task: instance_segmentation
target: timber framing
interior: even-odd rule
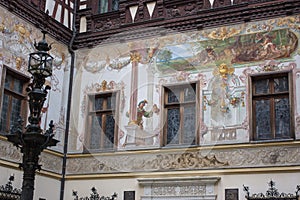
[[[76,28],[78,32],[80,25],[80,18],[86,17],[86,32],[81,33],[77,33],[73,45],[73,49],[87,48],[91,48],[101,44],[121,42],[163,35],[170,33],[193,31],[228,25],[247,23],[247,22],[299,14],[300,12],[300,0],[234,0],[232,5],[230,0],[215,0],[213,5],[210,5],[209,0],[189,0],[185,1],[173,0],[157,0],[153,14],[151,17],[146,9],[146,3],[151,1],[119,0],[119,11],[101,14],[93,13],[92,4],[92,0],[87,0],[87,6],[85,9],[77,10],[76,19]],[[71,42],[72,31],[51,17],[45,11],[45,5],[44,1],[21,0],[0,0],[0,4],[13,13],[33,24],[38,28],[45,30],[57,40],[67,45]],[[137,15],[133,23],[130,13],[129,6],[138,6]]]
[[[226,1],[216,0],[213,8],[204,1],[189,0],[187,1],[156,0],[156,8],[151,19],[146,15],[147,11],[141,12],[138,11],[136,15],[142,15],[143,17],[136,16],[137,21],[132,22],[131,17],[128,13],[129,7],[136,4],[134,0],[125,1],[120,0],[120,8],[118,12],[102,14],[93,14],[90,8],[78,11],[77,20],[77,25],[79,25],[79,21],[82,16],[85,16],[87,20],[87,32],[78,34],[74,44],[76,48],[93,47],[102,44],[114,42],[123,42],[129,40],[133,40],[164,35],[170,33],[193,31],[211,28],[219,26],[238,24],[247,22],[286,16],[300,13],[300,0],[278,0],[234,1],[234,5],[225,5]],[[110,19],[111,27],[105,27],[105,22]],[[187,4],[191,8],[188,11]],[[222,6],[220,2],[225,2]]]

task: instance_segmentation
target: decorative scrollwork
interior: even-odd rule
[[[21,197],[21,189],[14,188],[12,184],[12,183],[14,180],[14,175],[12,175],[9,177],[9,181],[5,184],[7,185],[4,185],[0,186],[0,199],[11,200],[19,200]]]
[[[275,186],[275,182],[271,180],[268,184],[269,185],[269,189],[267,190],[265,194],[261,193],[253,194],[250,196],[250,191],[248,186],[243,185],[244,191],[246,192],[246,196],[245,196],[247,200],[258,200],[256,199],[265,200],[298,200],[299,195],[298,194],[300,190],[300,185],[297,185],[295,195],[290,193],[282,193],[278,192],[278,190]]]
[[[114,194],[110,197],[100,196],[100,194],[98,193],[96,188],[94,187],[91,188],[92,194],[91,192],[90,197],[78,197],[78,192],[75,190],[72,191],[72,196],[76,197],[73,199],[75,200],[117,200],[117,194],[115,191]]]

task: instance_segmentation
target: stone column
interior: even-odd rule
[[[132,51],[130,57],[132,63],[131,80],[130,102],[129,115],[129,122],[127,126],[125,126],[125,127],[127,131],[127,136],[126,145],[127,147],[136,146],[136,135],[138,134],[139,128],[137,124],[137,106],[138,86],[138,64],[141,58],[141,57],[140,53],[136,51]]]
[[[130,57],[132,64],[131,79],[131,83],[130,102],[129,118],[130,118],[129,124],[136,124],[137,116],[137,105],[138,87],[138,64],[141,58],[141,56],[139,52],[135,51],[133,51],[130,56]]]

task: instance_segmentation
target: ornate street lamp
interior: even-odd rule
[[[28,70],[32,75],[32,81],[27,88],[30,114],[28,118],[29,123],[24,130],[23,125],[23,121],[21,118],[11,127],[10,134],[6,135],[9,141],[11,142],[20,149],[23,156],[22,162],[19,166],[24,170],[23,177],[21,200],[33,200],[34,189],[35,171],[41,169],[41,165],[38,164],[40,154],[46,148],[57,144],[58,140],[53,139],[53,121],[50,122],[49,127],[44,133],[40,126],[41,116],[41,111],[47,95],[48,91],[52,88],[44,83],[46,78],[52,75],[52,65],[53,57],[47,53],[52,47],[46,43],[45,36],[46,32],[42,30],[43,38],[39,43],[34,45],[37,50],[36,52],[30,54],[29,59]]]

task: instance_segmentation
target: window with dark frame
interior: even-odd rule
[[[124,191],[124,200],[135,200],[135,191]]]
[[[197,108],[198,101],[197,94],[196,83],[189,84],[172,86],[164,86],[164,112],[165,118],[164,125],[163,144],[164,146],[175,145],[195,145],[197,142],[197,128],[196,124]]]
[[[239,200],[239,190],[237,189],[225,189],[225,200]]]
[[[17,121],[20,115],[25,120],[27,112],[26,106],[27,100],[27,94],[25,89],[28,85],[30,79],[27,77],[11,70],[8,67],[3,68],[4,76],[3,75],[4,80],[2,89],[3,93],[1,101],[1,111],[0,128],[0,132],[7,133],[9,132],[11,126]]]
[[[115,146],[116,140],[117,127],[115,122],[116,116],[117,94],[115,91],[110,93],[104,93],[93,95],[89,95],[89,99],[90,101],[88,118],[89,120],[88,127],[89,125],[89,132],[87,140],[87,149],[92,150],[113,150]]]
[[[119,0],[98,0],[98,3],[97,10],[99,14],[115,11],[117,11],[119,8]]]
[[[293,138],[291,119],[291,97],[290,93],[291,89],[290,79],[289,73],[281,73],[279,74],[275,74],[260,76],[255,76],[251,78],[252,84],[252,105],[253,127],[253,140],[263,140],[284,139],[288,139]]]

